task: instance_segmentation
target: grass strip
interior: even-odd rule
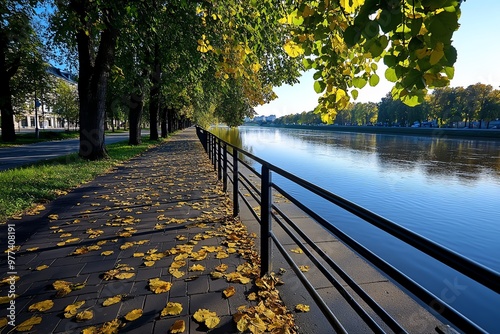
[[[49,201],[82,184],[89,182],[99,175],[109,172],[114,167],[157,145],[162,142],[143,139],[143,144],[134,147],[125,142],[121,142],[107,145],[109,159],[98,161],[90,161],[80,158],[76,153],[11,170],[0,172],[0,223],[4,223],[8,218],[20,214],[35,204]]]

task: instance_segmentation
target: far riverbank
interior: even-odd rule
[[[318,130],[327,131],[348,132],[369,133],[393,135],[410,135],[423,136],[440,137],[444,138],[448,137],[455,138],[465,138],[487,140],[500,140],[500,129],[473,129],[463,128],[459,129],[453,128],[417,128],[395,127],[363,126],[350,126],[328,125],[321,126],[299,125],[271,125],[261,125],[264,127],[272,127],[296,129]]]

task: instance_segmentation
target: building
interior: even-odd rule
[[[15,116],[15,126],[19,129],[34,129],[38,126],[39,129],[43,129],[68,128],[68,122],[55,113],[53,111],[51,107],[47,105],[37,98],[34,103],[31,101],[27,101],[27,106],[21,114]],[[46,70],[56,80],[62,80],[74,87],[75,91],[77,88],[77,83],[69,72],[62,71],[59,69],[51,66]],[[36,124],[36,118],[38,118],[38,124]],[[74,126],[74,124],[69,124],[70,126]]]

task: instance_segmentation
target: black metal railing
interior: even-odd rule
[[[260,235],[261,275],[268,273],[272,270],[272,244],[278,249],[331,324],[337,332],[347,332],[332,311],[287,252],[274,233],[272,222],[276,223],[299,245],[305,242],[314,251],[316,256],[306,247],[300,248],[340,293],[367,325],[376,333],[384,333],[383,329],[349,293],[340,281],[332,274],[332,270],[360,297],[391,330],[400,333],[406,333],[405,329],[373,299],[341,268],[296,225],[273,201],[273,190],[280,194],[340,240],[430,307],[437,310],[439,314],[460,330],[468,333],[486,332],[482,328],[453,308],[448,304],[346,234],[273,182],[272,177],[273,173],[286,179],[352,214],[466,276],[496,293],[500,293],[500,274],[451,250],[444,247],[345,199],[296,176],[255,156],[244,150],[222,140],[208,131],[198,127],[197,134],[213,164],[219,178],[223,183],[224,191],[228,191],[228,179],[232,181],[233,215],[237,216],[240,211],[239,203],[240,199],[244,202],[260,225]],[[253,174],[261,181],[256,186],[240,169],[245,168],[246,173]],[[260,214],[253,209],[250,199],[259,204]],[[260,172],[255,169],[245,159],[261,165]],[[250,197],[249,201],[242,193],[242,188]]]

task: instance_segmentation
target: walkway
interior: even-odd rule
[[[176,135],[167,143],[157,147],[87,184],[17,220],[12,220],[0,227],[2,247],[8,249],[8,240],[15,238],[15,244],[21,248],[10,253],[12,262],[7,263],[7,255],[0,260],[1,271],[0,302],[5,303],[0,309],[0,327],[13,318],[4,318],[11,313],[17,326],[30,321],[34,324],[32,330],[41,333],[77,333],[92,326],[96,329],[119,328],[122,333],[167,333],[176,321],[184,321],[185,333],[207,332],[208,328],[220,321],[210,333],[232,333],[237,331],[233,318],[240,306],[247,305],[240,318],[251,319],[259,326],[264,316],[256,320],[256,314],[270,310],[262,305],[259,311],[254,308],[259,301],[248,301],[248,294],[257,291],[254,284],[247,277],[256,278],[255,254],[252,250],[254,236],[248,234],[244,226],[231,219],[226,198],[193,129],[188,129]],[[279,311],[279,302],[271,298],[272,291],[262,293],[267,302],[274,301],[276,326],[285,326],[276,319],[289,322],[289,313]],[[193,316],[199,309],[206,309],[215,314],[206,313],[196,321]],[[15,291],[17,298],[10,305],[7,296]],[[13,328],[7,323],[5,333]]]

